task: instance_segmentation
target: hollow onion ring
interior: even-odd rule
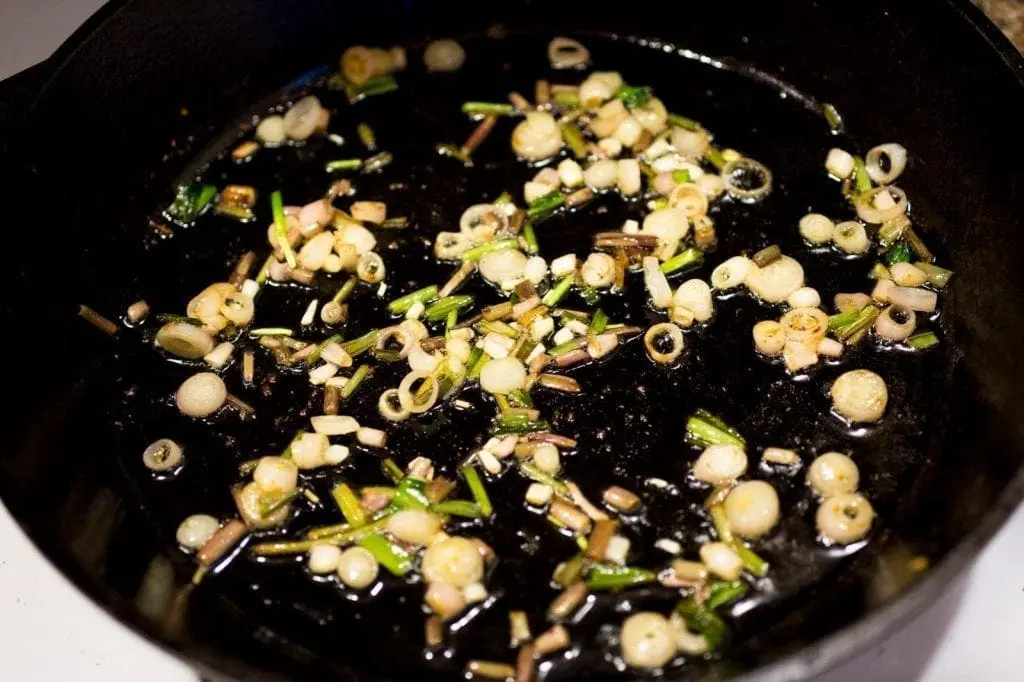
[[[674,187],[669,196],[669,205],[679,210],[689,218],[705,215],[708,209],[708,198],[698,185],[694,183],[684,183]]]
[[[375,345],[375,350],[384,350],[387,344],[392,338],[396,338],[403,346],[399,351],[399,357],[403,359],[407,358],[411,350],[415,340],[408,330],[398,326],[393,326],[382,329],[379,331]]]
[[[439,397],[439,387],[437,379],[433,375],[420,371],[412,371],[404,377],[398,388],[398,399],[403,409],[413,414],[423,413],[433,407]],[[414,384],[420,380],[429,385],[429,393],[426,400],[417,403],[417,396],[412,390]]]
[[[891,305],[884,309],[875,322],[875,331],[880,337],[893,341],[902,341],[911,335],[916,327],[916,315],[914,311],[903,306]],[[896,318],[902,318],[902,322]]]
[[[855,198],[854,205],[859,218],[864,221],[871,224],[880,224],[906,213],[908,202],[905,192],[894,185],[876,188]],[[888,192],[890,197],[895,196],[895,204],[885,209],[875,209],[875,198],[882,192]]]
[[[881,185],[889,185],[898,178],[906,167],[907,157],[907,150],[901,145],[894,143],[875,146],[866,155],[865,162],[868,175],[874,183]],[[880,163],[883,155],[888,156],[890,168],[888,172],[883,170]]]
[[[684,341],[681,329],[675,324],[666,322],[653,325],[644,335],[644,345],[650,357],[656,362],[663,364],[669,364],[675,361],[684,350]],[[667,335],[673,345],[672,350],[667,353],[659,352],[655,346],[656,341],[663,335]]]
[[[781,325],[788,340],[797,341],[803,343],[810,341],[818,342],[825,337],[828,331],[828,317],[821,309],[814,307],[806,307],[804,308],[795,308],[784,314],[780,320]]]
[[[406,420],[411,414],[411,412],[402,407],[399,396],[399,390],[395,388],[391,388],[382,392],[378,400],[378,412],[387,420],[396,422]]]
[[[745,157],[740,158],[729,162],[722,168],[721,175],[726,192],[734,198],[747,203],[754,203],[764,198],[772,189],[772,175],[769,169],[758,161]],[[738,185],[736,176],[742,174],[752,174],[758,176],[762,181],[761,186],[751,189],[747,189]]]
[[[590,59],[590,54],[586,47],[577,41],[563,36],[558,36],[551,40],[548,46],[548,58],[553,68],[559,69],[574,68],[586,64]]]

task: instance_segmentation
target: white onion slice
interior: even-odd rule
[[[469,235],[476,243],[489,241],[501,232],[505,231],[508,226],[508,217],[499,207],[492,204],[476,204],[465,210],[460,218],[460,232]]]
[[[925,289],[893,286],[888,293],[888,300],[894,305],[902,306],[914,311],[925,312],[934,312],[937,306],[937,293]]]
[[[904,214],[909,206],[905,192],[896,186],[892,185],[877,188],[859,196],[854,201],[854,206],[860,219],[871,224],[880,224]],[[887,193],[883,199],[889,199],[887,208],[877,208],[876,203],[881,193]]]
[[[501,284],[507,281],[519,281],[523,279],[526,265],[528,259],[523,253],[516,249],[503,249],[485,254],[479,261],[479,270],[484,279],[494,284]]]
[[[558,36],[551,40],[548,46],[547,54],[552,67],[556,69],[565,69],[578,67],[587,63],[590,59],[590,54],[586,47],[577,41],[563,36]]]
[[[786,300],[791,293],[804,285],[804,275],[802,266],[795,259],[783,255],[763,268],[751,263],[745,281],[748,288],[756,295],[763,300],[770,303],[778,303]]]
[[[648,329],[644,336],[645,348],[652,359],[661,364],[669,364],[675,361],[684,350],[684,341],[682,331],[678,326],[672,323],[658,323]],[[659,351],[656,344],[663,335],[671,341],[671,348],[666,352]]]
[[[643,257],[643,268],[645,285],[655,308],[664,309],[671,305],[673,293],[665,275],[661,270],[658,259],[652,256]]]
[[[895,305],[890,305],[880,314],[875,323],[875,331],[880,337],[893,341],[901,341],[909,337],[916,327],[916,315],[914,311],[906,307]]]
[[[521,388],[526,384],[526,369],[522,362],[512,356],[488,361],[483,367],[480,374],[480,385],[485,391],[495,394],[506,394]]]
[[[398,399],[403,409],[415,414],[423,413],[433,407],[439,397],[439,385],[437,379],[425,372],[413,371],[406,375],[400,384],[398,390]],[[413,386],[421,380],[429,385],[429,393],[425,399],[418,401],[417,397],[413,392]]]
[[[772,186],[772,175],[769,169],[762,164],[752,159],[745,157],[740,158],[729,162],[722,168],[721,175],[727,193],[736,199],[747,203],[751,203],[761,200],[770,193]],[[737,175],[756,175],[761,183],[757,186],[750,189],[739,185]]]
[[[402,407],[399,398],[399,389],[393,388],[382,392],[378,401],[378,411],[384,418],[395,422],[402,421],[409,418],[411,412]]]
[[[894,143],[889,143],[874,147],[867,154],[865,160],[867,172],[872,181],[880,185],[889,185],[898,178],[906,167],[907,157],[907,150],[901,145]],[[881,161],[883,156],[889,157],[889,171],[882,170]]]

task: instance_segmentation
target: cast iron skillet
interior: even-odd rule
[[[7,250],[15,264],[4,305],[7,323],[5,382],[12,397],[3,418],[11,444],[0,458],[0,491],[5,502],[44,551],[80,586],[117,616],[213,675],[249,679],[304,678],[373,679],[346,650],[279,636],[275,622],[260,621],[204,584],[203,599],[188,600],[187,572],[164,544],[118,457],[115,432],[102,406],[87,404],[116,385],[108,373],[111,345],[72,317],[80,300],[106,311],[123,307],[123,268],[119,263],[146,229],[145,220],[196,151],[211,142],[229,120],[317,64],[331,63],[345,44],[414,42],[429,34],[477,32],[499,20],[511,29],[592,30],[659,39],[704,54],[777,77],[778,84],[839,104],[858,140],[898,139],[914,152],[915,189],[947,229],[943,241],[958,277],[950,302],[958,313],[942,329],[958,352],[936,422],[920,426],[927,441],[915,480],[870,546],[763,629],[739,641],[724,661],[694,673],[704,680],[736,675],[765,680],[804,678],[822,671],[893,629],[932,600],[1014,508],[1024,488],[1024,399],[1018,349],[1024,341],[1024,320],[1016,303],[1024,289],[1016,252],[1022,247],[1016,221],[1024,212],[1024,190],[1013,162],[1024,150],[1018,125],[1024,114],[1024,62],[974,9],[961,2],[786,3],[781,6],[739,2],[702,7],[699,16],[670,21],[650,3],[632,2],[628,17],[572,3],[515,3],[442,14],[439,3],[379,2],[368,8],[333,2],[183,2],[172,5],[140,0],[109,5],[47,63],[4,87],[4,168],[9,170]],[[925,556],[931,568],[922,575],[906,572],[908,557]],[[26,208],[51,210],[46,221]]]

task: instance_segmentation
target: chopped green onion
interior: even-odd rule
[[[289,267],[295,268],[297,264],[295,254],[287,238],[288,229],[287,220],[284,212],[282,195],[280,191],[276,189],[271,195],[271,202],[275,231],[278,242],[284,254]]]
[[[477,378],[488,358],[483,352],[482,348],[475,347],[472,352],[469,358],[466,366],[468,370],[467,376],[471,379]]]
[[[728,644],[730,637],[730,632],[721,618],[705,605],[700,604],[692,596],[677,603],[675,610],[684,621],[688,629],[703,636],[710,652],[720,651]]]
[[[660,267],[661,271],[666,275],[675,273],[691,266],[699,265],[703,258],[703,252],[695,248],[690,247],[662,263]]]
[[[616,590],[636,585],[653,582],[656,578],[655,572],[647,569],[635,567],[599,563],[593,565],[587,573],[586,582],[588,588],[595,591],[606,590]]]
[[[396,362],[403,359],[401,351],[388,349],[379,349],[375,348],[370,350],[370,352],[375,358],[384,362]]]
[[[858,156],[854,156],[854,184],[856,193],[863,193],[868,191],[872,188],[872,184],[870,178],[867,173],[866,165],[862,157]]]
[[[838,339],[842,341],[847,341],[860,332],[867,330],[876,321],[879,316],[880,312],[879,308],[873,305],[869,305],[857,313],[857,317],[854,321],[835,330],[835,334]]]
[[[887,268],[881,262],[876,262],[869,273],[869,278],[877,280],[884,279],[891,279],[891,274]]]
[[[913,348],[921,350],[929,348],[938,344],[939,340],[936,334],[931,331],[923,331],[909,337],[907,342]]]
[[[367,351],[375,345],[380,331],[375,329],[355,339],[346,342],[342,344],[342,348],[353,358]]]
[[[475,115],[491,115],[510,116],[516,113],[515,109],[511,104],[473,101],[463,102],[462,109],[463,113]]]
[[[569,291],[575,279],[575,274],[569,274],[559,281],[555,286],[546,293],[542,299],[542,304],[550,308],[558,304],[565,296]]]
[[[255,215],[251,208],[238,204],[220,201],[213,207],[216,214],[221,215],[238,220],[243,222],[247,222],[253,219]]]
[[[904,238],[910,247],[921,261],[928,262],[934,261],[935,257],[916,233],[912,226],[908,226],[904,232]]]
[[[292,336],[293,330],[289,328],[279,327],[262,327],[249,330],[249,336],[253,338],[264,336]]]
[[[709,146],[705,154],[705,159],[715,167],[719,171],[723,169],[727,162],[722,153],[717,147]]]
[[[431,304],[425,311],[425,317],[428,321],[435,322],[445,319],[451,312],[459,310],[472,304],[474,299],[469,295],[456,295],[443,298]]]
[[[489,253],[501,250],[515,248],[518,246],[518,240],[514,238],[508,238],[484,243],[471,248],[464,252],[461,259],[465,262],[477,261],[483,256]]]
[[[860,312],[859,310],[850,310],[845,312],[832,315],[828,317],[828,328],[831,333],[841,328],[848,326],[858,319]]]
[[[339,395],[341,399],[347,399],[351,397],[367,377],[370,371],[370,366],[366,364],[362,364],[357,368],[348,381],[341,389]]]
[[[618,91],[616,95],[623,103],[627,108],[631,109],[644,106],[650,101],[652,95],[650,89],[644,86],[632,86],[624,85]]]
[[[918,262],[914,265],[924,272],[928,279],[929,283],[939,288],[945,287],[953,274],[953,271],[948,269],[937,266],[930,263]]]
[[[372,534],[360,539],[358,544],[371,552],[378,562],[394,575],[400,577],[406,575],[413,567],[413,555],[388,540],[379,534]]]
[[[309,537],[305,540],[299,541],[271,542],[253,546],[250,551],[259,556],[271,556],[307,553],[314,545],[323,543],[338,545],[343,545],[357,541],[366,536],[377,532],[385,526],[387,519],[387,514],[378,519],[359,528],[349,528],[344,524],[325,528],[323,533],[315,531],[318,537]],[[339,531],[328,535],[326,531],[336,527]]]
[[[705,608],[713,610],[731,603],[745,596],[749,591],[749,584],[743,581],[715,581],[711,584],[708,597],[704,603]]]
[[[439,155],[452,157],[459,160],[466,165],[470,165],[471,161],[468,155],[464,154],[458,146],[448,143],[441,143],[436,146],[436,150]]]
[[[362,172],[366,174],[374,173],[381,170],[393,161],[393,156],[387,151],[378,153],[364,161]]]
[[[274,260],[273,256],[271,254],[265,261],[258,273],[255,282],[261,286],[266,282],[269,276],[269,270],[270,266]]]
[[[493,512],[493,507],[483,482],[476,468],[471,466],[467,466],[460,469],[460,472],[465,479],[476,503],[484,516],[490,516]]]
[[[738,539],[734,539],[733,546],[740,557],[746,570],[750,573],[758,577],[762,577],[767,573],[768,567],[768,563]]]
[[[553,347],[547,352],[552,358],[557,358],[565,354],[581,348],[586,345],[587,338],[583,337],[576,337]]]
[[[430,511],[439,514],[453,516],[458,516],[468,518],[480,518],[484,516],[483,512],[476,503],[466,500],[449,500],[430,505]]]
[[[696,121],[687,117],[669,112],[667,120],[671,125],[683,128],[687,130],[694,131],[702,129],[702,126]]]
[[[498,320],[483,320],[476,325],[476,328],[481,334],[494,333],[516,339],[519,335],[519,331],[507,324]]]
[[[490,433],[494,435],[520,434],[544,431],[550,430],[550,425],[547,421],[541,420],[531,420],[519,415],[503,415],[500,417],[496,417],[492,422]]]
[[[169,217],[183,224],[188,224],[195,220],[211,202],[217,194],[217,190],[215,186],[198,183],[189,183],[178,186],[174,200],[165,212]]]
[[[564,141],[569,147],[576,159],[583,159],[588,155],[587,144],[585,139],[579,128],[573,122],[566,122],[561,125],[561,134]]]
[[[417,303],[424,303],[436,297],[438,292],[438,287],[435,285],[430,285],[394,300],[389,305],[389,311],[393,314],[404,314]]]
[[[162,323],[181,322],[195,326],[202,326],[203,324],[200,320],[186,316],[169,313],[160,313],[155,316],[157,320]]]
[[[458,309],[452,309],[448,314],[446,318],[445,326],[446,340],[450,333],[455,327],[457,325],[458,317],[459,312]]]
[[[430,504],[425,492],[425,483],[423,480],[413,476],[404,476],[399,483],[393,498],[393,503],[401,508],[408,509],[424,509],[428,508]]]
[[[527,461],[521,461],[519,464],[519,470],[529,478],[537,482],[549,486],[560,495],[565,496],[569,494],[569,490],[567,485],[541,470],[531,463]]]
[[[565,203],[565,196],[558,190],[553,191],[536,199],[530,203],[527,212],[528,218],[543,218],[548,216]]]
[[[362,161],[359,159],[344,159],[340,160],[329,161],[325,165],[325,170],[329,172],[349,170],[358,170],[362,165]]]
[[[329,337],[316,346],[312,352],[307,357],[307,364],[311,365],[319,359],[326,346],[332,343],[340,342],[342,338],[340,335],[334,335]]]
[[[570,91],[559,91],[552,94],[553,101],[560,107],[568,109],[577,109],[580,105],[580,100],[578,92]]]
[[[350,101],[354,103],[366,97],[379,95],[389,93],[398,89],[398,83],[391,74],[373,77],[361,86],[346,85],[346,91]]]
[[[698,447],[707,447],[713,444],[730,444],[745,447],[745,439],[734,429],[719,418],[703,409],[699,409],[696,413],[687,419],[686,428],[686,435],[688,442]]]
[[[383,472],[393,483],[400,483],[404,479],[404,474],[400,467],[389,457],[382,460],[381,467]]]
[[[390,229],[401,229],[406,227],[410,224],[408,218],[403,216],[399,216],[385,219],[380,225],[381,228]]]
[[[825,103],[823,106],[823,114],[830,128],[833,132],[837,132],[841,130],[843,126],[843,118],[835,106],[829,103]]]
[[[529,221],[525,222],[523,227],[522,236],[526,244],[526,251],[531,254],[535,254],[539,252],[539,245],[532,222]]]
[[[508,394],[508,400],[516,406],[529,409],[533,408],[534,404],[530,394],[524,389],[518,389]]]
[[[358,281],[357,276],[351,276],[339,290],[332,299],[333,302],[338,303],[342,303],[350,296]]]
[[[499,205],[510,204],[514,202],[512,196],[509,192],[505,191],[493,201],[493,205]]]
[[[905,242],[899,241],[885,253],[884,258],[887,265],[891,266],[897,263],[910,262],[911,258],[910,249]]]
[[[691,176],[689,170],[685,169],[679,169],[672,171],[672,180],[677,184],[682,184],[691,182]]]
[[[260,514],[261,518],[267,518],[275,512],[287,505],[301,494],[301,489],[296,489],[271,500],[261,500],[260,509]]]
[[[609,321],[608,315],[602,310],[598,309],[594,314],[589,325],[588,332],[593,335],[599,335],[605,330]]]
[[[375,134],[371,126],[364,122],[360,122],[357,126],[357,134],[361,142],[371,152],[375,150],[376,146],[376,141]]]
[[[890,247],[902,238],[906,229],[911,226],[910,220],[904,215],[900,215],[885,222],[879,227],[878,234],[879,241],[882,247]]]
[[[332,496],[340,510],[350,527],[358,527],[364,525],[367,521],[366,515],[357,497],[350,487],[345,483],[340,483],[332,489]]]

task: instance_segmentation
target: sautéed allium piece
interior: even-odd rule
[[[723,650],[731,634],[720,610],[749,594],[772,569],[757,548],[787,514],[771,481],[754,476],[755,470],[797,472],[804,460],[784,443],[752,453],[745,435],[704,408],[680,417],[693,454],[688,483],[706,491],[705,515],[712,533],[692,556],[666,534],[635,564],[637,538],[626,522],[655,500],[612,479],[591,499],[563,471],[562,456],[578,447],[533,400],[539,391],[574,395],[590,390],[571,374],[579,365],[612,363],[628,344],[642,345],[652,366],[669,373],[686,367],[695,329],[711,332],[736,295],[756,296],[771,311],[749,329],[749,354],[795,380],[815,382],[813,367],[838,361],[857,344],[879,344],[920,353],[940,342],[929,324],[949,276],[913,228],[907,195],[895,184],[907,166],[907,151],[897,143],[881,144],[860,157],[838,147],[828,151],[823,166],[849,204],[844,216],[794,215],[792,228],[814,250],[835,252],[835,267],[864,269],[864,290],[836,292],[829,301],[806,280],[802,263],[776,246],[721,254],[710,209],[720,202],[755,203],[770,200],[773,170],[714,138],[710,128],[669,110],[650,88],[625,81],[619,72],[592,70],[590,50],[575,40],[559,37],[550,42],[547,57],[564,78],[538,81],[531,97],[511,91],[506,102],[465,101],[450,112],[476,122],[463,144],[436,141],[443,162],[472,169],[480,145],[509,144],[508,161],[538,168],[526,184],[466,202],[457,225],[407,247],[450,266],[450,276],[412,289],[384,264],[381,236],[410,226],[384,201],[359,195],[360,176],[389,173],[394,158],[368,119],[344,137],[331,129],[332,113],[311,93],[293,102],[284,113],[264,116],[229,154],[240,165],[270,147],[294,145],[325,135],[342,153],[323,168],[323,191],[315,196],[286,196],[238,184],[185,183],[165,211],[167,220],[186,229],[208,212],[251,223],[258,202],[268,202],[273,217],[261,252],[233,253],[237,266],[194,296],[183,311],[154,315],[144,300],[129,307],[122,320],[128,328],[152,329],[155,349],[181,364],[182,379],[173,399],[183,419],[203,420],[225,409],[259,422],[260,411],[229,391],[222,376],[234,371],[252,388],[259,372],[302,371],[322,407],[282,452],[244,462],[233,490],[237,517],[189,516],[176,531],[181,549],[195,554],[198,582],[212,567],[240,559],[232,550],[251,535],[242,553],[251,557],[303,556],[310,575],[354,591],[371,590],[383,580],[405,579],[422,584],[425,646],[443,647],[450,623],[469,609],[493,600],[489,576],[501,556],[473,532],[492,522],[506,475],[530,480],[522,504],[550,524],[550,551],[562,557],[549,586],[531,585],[530,590],[551,590],[546,623],[531,622],[508,593],[511,652],[507,661],[467,660],[466,673],[483,678],[532,680],[541,658],[567,648],[591,593],[653,587],[678,596],[674,610],[634,612],[617,625],[616,654],[625,666],[657,670]],[[863,542],[876,522],[868,492],[861,490],[856,451],[819,453],[803,475],[819,503],[814,518],[818,540],[827,547]],[[494,409],[482,447],[444,473],[426,455],[398,463],[386,453],[392,425],[444,408],[475,409],[482,403]],[[542,251],[536,235],[556,214],[586,215],[601,194],[645,207],[644,217],[592,235],[586,256]],[[325,86],[346,93],[350,106],[394,92],[407,65],[405,50],[352,47]],[[854,367],[823,388],[832,401],[832,419],[859,426],[882,420],[890,401],[885,379],[871,370]],[[292,327],[254,326],[261,294],[268,286],[306,287],[327,278],[335,294],[295,307]],[[142,455],[146,468],[165,476],[184,466],[187,455],[171,434],[158,433]],[[388,300],[391,326],[358,330],[347,326],[359,289]],[[601,301],[634,287],[646,291],[648,326],[633,326],[607,312]],[[472,58],[457,42],[443,39],[426,47],[423,66],[438,79]],[[288,529],[298,504],[336,508],[336,522],[296,533]],[[346,474],[346,461],[383,452],[376,480],[354,480]],[[384,365],[402,366],[404,377],[373,396],[363,384]],[[377,405],[377,418],[365,423],[345,413],[354,400]],[[308,481],[331,470],[331,500],[320,499]],[[121,326],[82,306],[82,316],[110,335]],[[471,281],[486,282],[487,297],[463,292]],[[826,105],[824,116],[833,129],[843,125],[837,111]],[[707,281],[690,275],[706,262],[714,266]],[[468,390],[487,398],[475,405],[463,400]],[[335,331],[316,338],[313,327]]]

